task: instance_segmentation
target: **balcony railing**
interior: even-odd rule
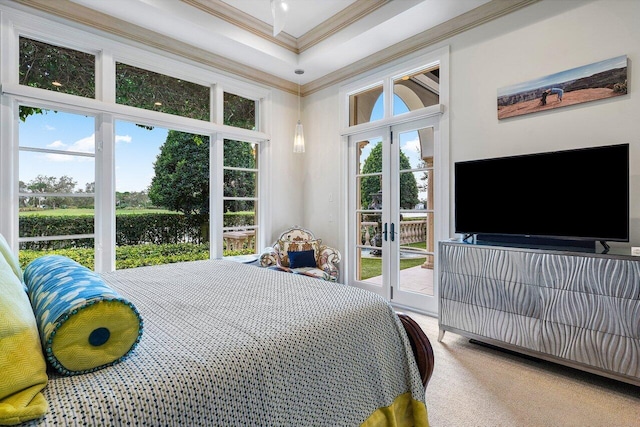
[[[425,242],[427,238],[427,220],[415,220],[413,221],[400,221],[400,245],[404,245],[414,243]],[[372,221],[374,222],[361,222],[361,235],[364,236],[364,246],[374,246],[372,239],[378,231],[378,222]]]

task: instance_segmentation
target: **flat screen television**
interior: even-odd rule
[[[593,242],[600,241],[607,248],[606,241],[629,241],[629,144],[612,145],[460,162],[455,162],[455,232],[466,236],[481,235],[483,240],[502,239],[525,242],[527,238],[546,238],[578,242],[582,241]]]

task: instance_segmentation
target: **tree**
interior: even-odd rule
[[[146,191],[134,192],[126,192],[116,192],[116,207],[121,209],[133,207],[134,208],[145,208],[152,204]]]
[[[84,193],[89,194],[85,197],[78,197],[74,198],[71,204],[78,208],[93,209],[95,206],[94,200],[95,188],[95,182],[91,182],[89,183],[85,183],[85,189],[80,189],[75,192],[78,194],[82,194]]]
[[[413,173],[402,173],[400,176],[400,207],[404,209],[412,209],[419,203],[418,192],[418,187]],[[380,176],[376,175],[363,177],[361,181],[361,206],[366,209],[370,204],[372,200],[372,194],[376,193],[381,190]],[[364,164],[362,170],[362,174],[378,173],[382,172],[382,144],[377,144],[371,151]],[[400,149],[400,160],[399,165],[401,170],[407,170],[412,168],[409,160],[405,154]]]
[[[42,175],[38,175],[26,185],[26,189],[35,194],[40,193],[56,193],[60,194],[69,193],[73,193],[77,182],[70,177],[65,175],[59,178]],[[50,197],[37,195],[33,197],[33,206],[36,207],[44,204],[53,209],[63,205],[69,204],[71,201],[71,197],[58,196]]]
[[[201,136],[171,130],[162,146],[154,164],[155,175],[152,181],[148,192],[151,200],[156,206],[161,206],[171,210],[181,212],[187,216],[200,215],[209,215],[209,138]]]

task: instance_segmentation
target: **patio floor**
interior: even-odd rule
[[[400,275],[400,289],[404,291],[411,291],[427,295],[433,295],[433,270],[423,268],[420,266],[416,266],[401,270]],[[382,284],[382,276],[377,276],[366,279],[366,282],[377,284]]]

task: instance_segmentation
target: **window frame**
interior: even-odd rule
[[[422,119],[439,117],[440,143],[434,154],[437,163],[433,167],[439,172],[434,178],[438,183],[434,188],[434,204],[438,206],[438,215],[440,219],[434,231],[436,239],[449,236],[450,211],[451,203],[449,179],[450,175],[449,107],[450,103],[450,54],[448,45],[420,54],[397,60],[390,64],[379,68],[367,76],[345,83],[339,90],[339,131],[342,139],[341,150],[341,182],[349,183],[351,179],[349,162],[353,154],[350,150],[349,141],[351,135],[384,134],[393,127],[406,123],[416,122]],[[421,108],[394,116],[393,111],[394,81],[403,75],[417,70],[426,69],[438,63],[440,70],[440,85],[439,104]],[[382,119],[357,125],[349,126],[350,113],[349,97],[378,84],[383,81],[384,110]],[[348,249],[343,256],[344,265],[341,274],[348,285],[354,269],[353,261]],[[353,228],[349,217],[341,224],[343,247],[350,248],[351,238],[349,234]],[[343,194],[342,205],[349,207],[355,190],[351,188]],[[437,297],[439,291],[436,285],[434,297]],[[434,277],[437,277],[437,270],[434,270]],[[347,207],[347,217],[351,214]]]
[[[9,125],[0,125],[0,178],[7,184],[0,187],[0,197],[12,202],[0,208],[0,230],[16,253],[18,246],[19,157],[18,112],[20,104],[95,117],[95,157],[95,270],[100,272],[115,270],[115,120],[121,120],[209,136],[211,152],[210,185],[211,245],[210,258],[220,258],[222,253],[213,242],[222,242],[222,220],[214,215],[222,204],[222,156],[216,155],[225,138],[257,143],[260,159],[258,177],[261,208],[258,212],[261,231],[256,237],[256,247],[265,246],[267,201],[262,196],[268,170],[268,151],[271,93],[270,88],[237,80],[222,74],[213,67],[197,64],[176,55],[169,55],[155,48],[143,47],[135,42],[112,38],[50,20],[46,18],[3,7],[0,11],[1,28],[0,33],[0,83],[2,88],[0,119]],[[116,61],[205,86],[210,87],[210,121],[187,118],[115,103],[115,75]],[[19,37],[31,38],[37,41],[96,55],[95,80],[95,100],[19,84]],[[224,91],[256,101],[256,130],[237,128],[222,124],[223,96]]]
[[[439,114],[445,115],[445,106],[449,101],[448,74],[449,50],[447,46],[431,52],[423,54],[409,61],[397,61],[392,65],[383,67],[373,74],[346,84],[341,87],[339,93],[340,106],[339,110],[340,132],[342,136],[363,132],[372,129],[389,126]],[[404,75],[429,68],[438,65],[441,69],[443,85],[441,89],[442,93],[439,104],[418,109],[393,116],[394,81]],[[379,86],[382,82],[383,110],[383,115],[382,119],[350,126],[350,110],[349,97]]]

